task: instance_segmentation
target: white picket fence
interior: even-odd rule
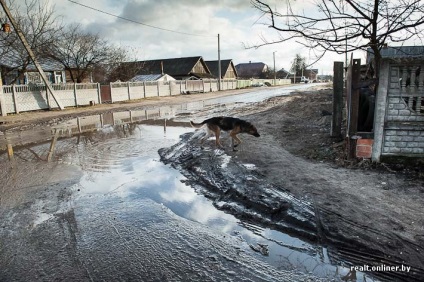
[[[117,102],[155,97],[168,96],[195,93],[202,93],[218,91],[218,80],[196,80],[176,81],[122,82],[110,83],[110,94],[112,103]],[[0,112],[3,117],[9,114],[17,114],[21,112],[58,108],[57,104],[50,93],[47,93],[46,87],[41,85],[7,85],[2,87],[2,92],[0,92]],[[56,97],[64,107],[75,107],[102,103],[100,84],[96,83],[85,83],[81,84],[51,84]],[[230,79],[226,80],[221,80],[221,90],[226,90],[243,88],[253,86],[267,82],[273,85],[274,83],[273,79],[265,80],[241,80]],[[277,80],[276,85],[290,84],[290,80]]]

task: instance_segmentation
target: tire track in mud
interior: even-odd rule
[[[185,182],[207,197],[213,200],[215,205],[218,209],[227,211],[238,216],[238,218],[246,221],[259,222],[268,227],[272,226],[291,234],[307,238],[311,241],[316,241],[316,227],[313,219],[315,215],[310,203],[301,201],[263,181],[260,176],[249,170],[244,166],[231,160],[223,168],[222,164],[227,155],[218,150],[206,151],[200,148],[197,144],[185,143],[193,135],[189,133],[182,136],[183,141],[169,149],[162,149],[158,151],[164,164],[170,164],[181,171],[188,178]]]
[[[382,234],[376,229],[345,218],[333,210],[325,208],[325,203],[303,201],[295,197],[285,188],[268,183],[260,172],[248,169],[235,158],[220,150],[212,150],[202,149],[198,144],[198,134],[187,133],[182,135],[179,143],[169,148],[163,148],[159,150],[161,161],[179,170],[187,178],[185,182],[193,187],[199,193],[203,194],[212,200],[215,207],[234,215],[240,220],[278,230],[306,241],[327,247],[329,258],[333,264],[344,264],[356,266],[365,265],[409,265],[402,257],[398,257],[393,253],[388,255],[374,242],[373,233],[399,245],[399,240],[394,240],[393,234]],[[390,272],[374,272],[370,274],[386,281],[419,281],[424,275],[424,269],[417,265],[413,265],[414,273]],[[401,240],[405,251],[410,253],[418,262],[420,258],[415,256],[416,246]],[[363,238],[356,238],[353,234],[357,233],[358,229],[363,229],[367,232]],[[313,181],[313,176],[304,181]]]

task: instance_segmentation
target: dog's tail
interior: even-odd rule
[[[195,128],[199,128],[204,125],[205,122],[197,123],[192,122],[194,121],[190,121],[190,125]]]

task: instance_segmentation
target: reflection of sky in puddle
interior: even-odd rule
[[[157,150],[163,147],[170,146],[178,141],[179,135],[193,130],[192,128],[174,127],[167,127],[166,134],[163,127],[159,126],[138,125],[136,129],[131,136],[124,138],[105,140],[91,148],[78,151],[85,156],[72,156],[82,161],[86,169],[83,177],[76,188],[80,189],[78,195],[84,197],[88,196],[105,197],[119,197],[129,201],[148,198],[167,207],[179,216],[208,226],[212,228],[239,238],[245,245],[245,250],[259,258],[281,269],[290,269],[303,272],[309,272],[326,277],[335,277],[336,273],[342,274],[347,272],[346,268],[334,266],[325,261],[326,253],[325,249],[307,243],[283,233],[248,224],[241,224],[234,216],[225,213],[215,208],[210,200],[196,193],[193,188],[184,184],[184,176],[174,169],[160,162]],[[269,256],[264,256],[250,249],[249,244],[256,246],[258,243],[268,245],[269,249]],[[96,162],[103,161],[112,165],[108,165],[101,170],[94,169],[90,170],[90,162]],[[254,165],[246,164],[247,169],[254,169]],[[223,163],[230,161],[223,157]]]
[[[347,273],[349,269],[339,266],[335,266],[330,264],[325,248],[312,245],[296,238],[280,232],[263,228],[247,223],[241,222],[233,216],[216,209],[211,201],[195,192],[193,188],[183,183],[184,177],[176,170],[162,163],[157,152],[160,148],[167,147],[177,143],[181,134],[193,131],[194,128],[181,126],[167,126],[165,131],[164,125],[130,124],[111,125],[103,123],[103,127],[82,134],[70,135],[57,141],[54,160],[59,162],[79,167],[84,174],[78,184],[74,186],[75,198],[75,205],[86,203],[86,201],[78,201],[78,197],[85,199],[96,198],[100,200],[104,199],[104,203],[108,210],[119,213],[118,205],[123,202],[132,203],[137,203],[140,198],[147,198],[167,207],[177,215],[202,224],[235,237],[243,244],[244,250],[259,259],[267,262],[277,268],[315,274],[324,277],[333,278]],[[36,154],[44,158],[49,150],[50,142],[29,146],[32,155]],[[268,246],[270,256],[264,256],[251,249],[249,245],[256,246],[261,243]],[[49,220],[53,217],[40,211],[34,222],[34,226]],[[220,157],[221,167],[225,167],[232,158],[225,154]],[[28,149],[22,148],[16,150],[17,155],[22,155]],[[251,164],[243,164],[249,170],[254,170],[255,166]],[[363,280],[363,274],[356,272],[358,280]],[[74,121],[67,123],[71,126],[75,126]],[[84,125],[84,119],[80,119],[80,125]],[[143,213],[141,205],[138,212]],[[41,158],[35,158],[39,163]]]

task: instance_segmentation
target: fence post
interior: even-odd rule
[[[331,131],[331,137],[340,137],[341,135],[342,116],[343,102],[343,62],[334,62],[334,66],[333,71],[334,71],[333,94],[333,99]]]
[[[74,83],[74,87],[73,89],[74,95],[75,107],[79,106],[78,105],[77,94],[77,90],[76,83]]]
[[[102,103],[101,94],[101,88],[100,83],[97,83],[97,87],[98,99],[98,104],[101,104]]]
[[[203,78],[202,81],[203,93],[205,93],[205,84]]]
[[[351,89],[350,108],[350,112],[348,124],[348,158],[354,158],[356,149],[356,141],[353,137],[357,134],[358,123],[359,105],[359,90],[358,85],[360,77],[360,69],[361,59],[354,59],[352,66],[352,76]]]
[[[143,93],[144,91],[143,95],[144,93],[144,98],[146,98],[146,84],[144,80],[143,83]]]
[[[14,83],[12,86],[12,94],[14,105],[16,115],[17,114],[19,114],[18,104],[16,94],[16,86]]]
[[[131,100],[130,87],[130,82],[127,82],[127,86],[128,100]]]
[[[7,112],[6,109],[4,96],[3,89],[1,89],[0,94],[0,107],[1,115],[3,116],[7,116]],[[3,88],[2,86],[1,88]]]
[[[381,63],[379,78],[378,87],[378,91],[376,97],[375,107],[374,130],[374,142],[372,152],[372,160],[376,162],[380,162],[382,151],[383,142],[384,136],[384,130],[387,100],[388,98],[388,89],[390,81],[390,64],[388,60],[383,60]]]
[[[157,95],[159,98],[160,94],[160,90],[159,81],[157,81]]]
[[[50,104],[49,92],[47,86],[46,89],[45,93],[46,97],[46,102],[49,109],[50,111],[52,108]]]

